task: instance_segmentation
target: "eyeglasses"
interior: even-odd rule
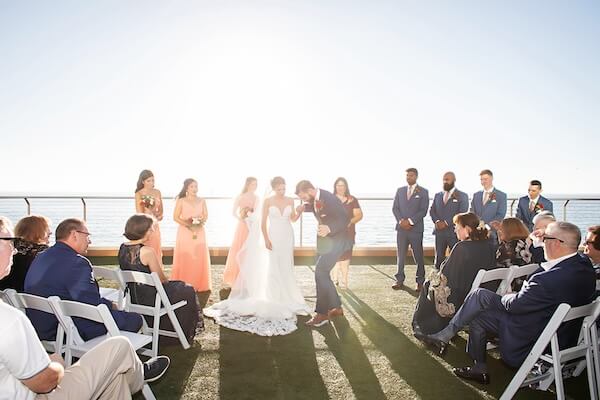
[[[544,235],[542,238],[542,241],[551,240],[557,240],[561,243],[565,243],[565,241],[561,239],[555,237],[547,236]]]
[[[91,233],[85,231],[75,230],[76,232],[84,234],[88,236],[89,237],[91,237]]]
[[[16,237],[0,237],[0,240],[13,241],[17,239]]]

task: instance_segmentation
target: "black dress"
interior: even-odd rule
[[[492,241],[488,239],[475,241],[467,240],[456,243],[447,259],[441,264],[439,272],[444,274],[447,279],[447,286],[451,290],[446,302],[453,304],[456,311],[460,308],[471,288],[474,279],[480,269],[488,270],[495,268],[496,261]],[[419,330],[425,334],[435,333],[445,328],[452,316],[443,317],[438,314],[435,303],[429,294],[430,279],[424,283],[423,289],[420,293],[413,318],[413,330]]]
[[[13,289],[19,292],[24,292],[24,280],[31,264],[37,255],[48,248],[49,246],[45,244],[39,244],[20,239],[16,239],[14,243],[17,252],[13,257],[13,263],[9,275],[0,280],[0,290],[9,289]]]
[[[172,305],[182,300],[186,300],[187,304],[175,310],[176,316],[188,341],[192,343],[197,331],[201,330],[204,326],[202,317],[199,313],[196,295],[194,288],[184,282],[175,280],[171,280],[163,283],[163,287]],[[146,265],[142,264],[140,257],[140,251],[143,244],[130,245],[122,244],[120,247],[118,256],[120,268],[123,270],[137,271],[150,274],[150,268]],[[133,303],[151,306],[155,304],[156,289],[151,286],[135,283],[128,283],[128,289]],[[174,330],[167,314],[161,317],[160,325],[160,329],[173,331]],[[160,336],[161,343],[178,343],[178,339],[162,336]],[[153,317],[149,316],[144,316],[148,325],[152,325],[153,321]]]

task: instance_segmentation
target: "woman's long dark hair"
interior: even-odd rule
[[[469,235],[469,239],[474,241],[479,240],[483,240],[488,239],[489,235],[489,231],[478,217],[478,216],[473,213],[468,212],[466,213],[461,213],[454,215],[453,222],[462,226],[471,228]]]
[[[245,181],[245,183],[241,192],[241,194],[243,194],[247,192],[249,187],[252,182],[256,182],[258,180],[254,177],[247,177]]]
[[[337,194],[336,187],[339,181],[340,182],[344,183],[346,187],[346,190],[344,196],[348,197],[352,197],[351,196],[347,180],[343,177],[338,177],[334,183],[333,192],[335,194]]]
[[[146,170],[142,170],[140,174],[138,179],[136,188],[135,193],[139,192],[144,187],[144,183],[143,182],[147,179],[154,176],[152,172],[152,171],[145,169]]]
[[[186,196],[186,193],[190,184],[195,183],[197,183],[194,179],[190,178],[188,178],[184,180],[183,186],[178,195],[177,194],[177,198],[182,198]]]

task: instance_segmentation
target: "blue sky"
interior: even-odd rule
[[[163,192],[175,194],[184,178],[195,177],[203,194],[235,194],[246,175],[257,175],[263,183],[275,174],[285,176],[290,184],[303,177],[329,188],[336,176],[346,176],[355,192],[391,194],[404,182],[404,169],[413,166],[420,170],[420,184],[438,192],[444,170],[455,170],[459,187],[471,192],[479,188],[478,171],[489,167],[496,175],[496,186],[510,193],[525,192],[529,179],[542,179],[547,193],[598,193],[596,153],[600,147],[600,74],[600,3],[593,1],[488,1],[388,1],[89,1],[6,1],[0,3],[0,128],[4,166],[12,166],[14,173],[0,175],[0,192],[130,193],[141,169],[152,168]]]

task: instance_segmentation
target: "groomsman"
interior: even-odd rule
[[[443,176],[443,191],[436,193],[430,209],[430,214],[431,218],[434,223],[435,247],[436,251],[435,260],[435,268],[439,269],[442,262],[445,258],[446,249],[452,249],[458,240],[454,230],[454,224],[453,219],[456,214],[467,212],[469,206],[468,195],[455,187],[456,178],[454,172],[446,172]]]
[[[538,180],[532,180],[529,185],[528,196],[524,196],[519,199],[516,215],[517,218],[521,219],[528,228],[530,232],[533,230],[533,217],[543,211],[548,211],[553,214],[553,205],[551,201],[541,195],[542,189],[542,183]]]
[[[473,196],[471,203],[471,212],[475,213],[482,221],[492,228],[489,234],[495,245],[497,242],[497,238],[496,229],[505,217],[507,208],[507,195],[493,186],[493,173],[488,169],[480,171],[480,179],[483,190],[476,192]]]
[[[424,227],[423,218],[426,216],[429,203],[429,198],[427,189],[417,185],[418,171],[414,168],[408,168],[406,171],[406,180],[408,185],[397,189],[392,210],[397,222],[395,228],[397,232],[397,254],[398,270],[395,276],[397,282],[391,287],[395,290],[401,289],[405,280],[404,265],[409,243],[411,247],[414,260],[417,266],[416,281],[416,290],[421,291],[425,276],[423,249],[423,237]]]

